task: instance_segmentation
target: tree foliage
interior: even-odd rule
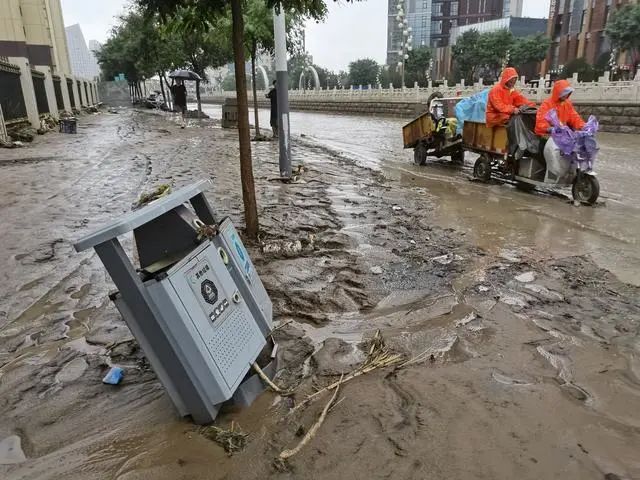
[[[551,44],[551,40],[543,34],[532,36],[516,38],[508,30],[504,29],[493,32],[480,33],[476,30],[467,31],[458,39],[456,44],[453,48],[453,57],[456,69],[460,76],[470,83],[481,77],[493,80],[497,79],[505,63],[520,70],[543,60],[546,56]]]
[[[583,58],[579,58],[571,61],[566,64],[563,69],[560,77],[566,79],[572,78],[575,73],[579,74],[577,79],[581,82],[591,82],[597,80],[599,76],[604,73],[604,69],[600,69],[590,64]]]
[[[349,64],[349,81],[351,85],[359,86],[376,85],[379,77],[378,76],[380,72],[380,67],[375,60],[369,58],[365,58],[354,61]]]
[[[614,47],[631,51],[636,59],[640,48],[640,4],[634,5],[626,5],[617,10],[607,25],[606,32]]]

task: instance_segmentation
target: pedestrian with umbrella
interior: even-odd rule
[[[176,70],[170,73],[169,77],[176,81],[176,83],[171,85],[170,90],[172,94],[175,109],[181,113],[182,119],[181,128],[185,128],[186,124],[187,100],[187,92],[184,83],[185,80],[193,80],[199,83],[201,78],[197,73],[187,70]]]

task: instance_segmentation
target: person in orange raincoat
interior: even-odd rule
[[[585,122],[575,109],[572,103],[569,99],[574,90],[567,80],[559,80],[554,83],[551,97],[543,102],[537,113],[535,133],[540,136],[548,136],[551,132],[552,125],[547,121],[546,116],[550,110],[555,109],[558,115],[559,120],[565,125],[574,130],[581,130],[585,127]]]
[[[486,113],[486,123],[488,127],[502,126],[507,124],[512,116],[520,111],[520,107],[525,106],[535,106],[535,104],[529,100],[514,88],[518,78],[518,72],[513,68],[509,67],[504,70],[501,76],[500,82],[491,89],[488,99]]]

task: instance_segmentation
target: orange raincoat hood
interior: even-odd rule
[[[500,79],[500,84],[504,87],[506,88],[506,83],[513,79],[514,78],[518,78],[518,74],[515,68],[509,67],[503,71],[503,72]]]
[[[507,124],[515,109],[525,105],[529,105],[533,106],[534,104],[528,100],[519,92],[515,89],[510,89],[506,87],[506,83],[513,79],[519,77],[516,69],[509,67],[504,70],[501,76],[499,83],[494,86],[489,93],[486,112],[486,123],[488,127],[493,127]]]
[[[555,82],[553,87],[551,99],[553,103],[560,103],[560,97],[563,91],[567,89],[567,88],[571,88],[570,82],[564,79],[560,79]]]

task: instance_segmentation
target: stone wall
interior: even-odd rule
[[[610,105],[581,103],[575,105],[578,112],[582,115],[585,120],[591,115],[595,115],[599,120],[601,127],[601,131],[607,132],[628,133],[635,134],[640,133],[640,104],[608,104]]]
[[[373,115],[395,116],[408,119],[413,118],[427,109],[425,104],[417,103],[349,101],[316,101],[291,99],[290,104],[291,110]],[[601,131],[623,133],[640,133],[640,104],[614,104],[592,103],[575,103],[576,109],[586,119],[591,115],[595,115],[599,120],[601,127]],[[224,99],[220,97],[206,99],[211,103],[223,103]],[[260,99],[259,104],[261,108],[269,108],[269,101]]]

